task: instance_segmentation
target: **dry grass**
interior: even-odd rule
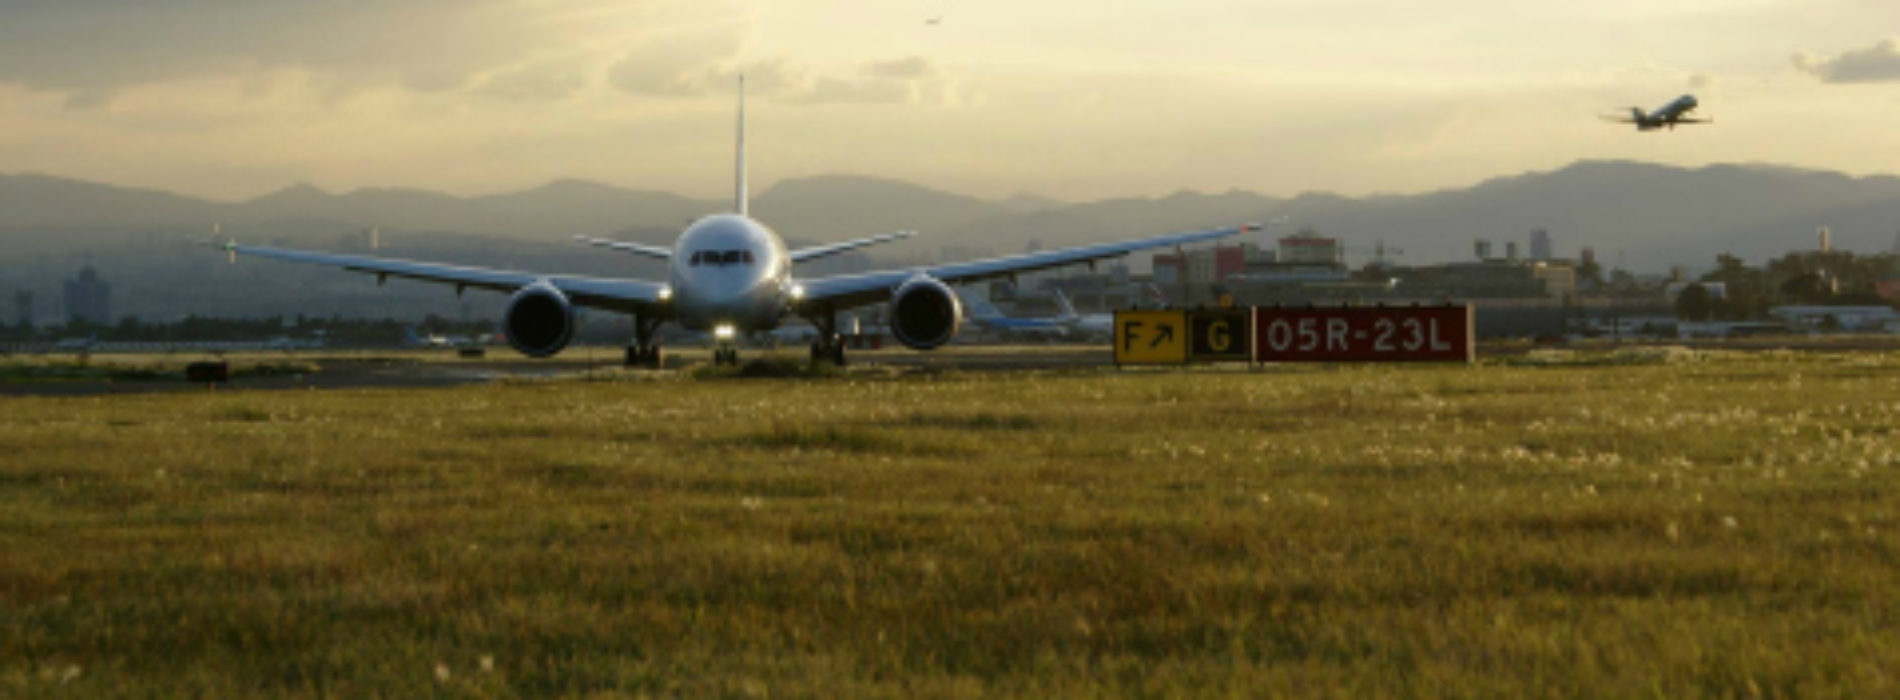
[[[1260,372],[999,373],[756,379],[684,375],[642,382],[541,382],[446,390],[187,394],[0,401],[0,695],[828,694],[1661,695],[1895,695],[1900,657],[1900,497],[1900,357],[1666,352],[1656,357],[1540,356],[1527,364],[1458,368],[1281,368]]]

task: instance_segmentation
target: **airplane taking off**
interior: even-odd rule
[[[793,264],[912,235],[907,231],[789,251],[778,233],[748,215],[745,145],[744,80],[739,81],[734,213],[704,216],[689,225],[670,248],[582,237],[586,243],[668,262],[666,281],[594,277],[472,267],[441,263],[242,245],[228,239],[221,246],[234,261],[240,255],[325,265],[376,276],[379,283],[391,276],[455,286],[458,295],[468,287],[510,293],[503,317],[506,342],[525,355],[538,358],[556,355],[574,338],[576,307],[603,309],[633,316],[635,337],[627,350],[629,363],[659,368],[664,358],[655,332],[669,320],[691,331],[711,332],[718,344],[714,362],[737,364],[736,338],[746,334],[774,329],[790,316],[805,317],[819,332],[811,347],[811,359],[845,364],[845,351],[837,332],[837,312],[858,306],[889,301],[889,328],[895,340],[915,350],[932,350],[952,340],[964,315],[958,297],[949,286],[1126,255],[1135,251],[1213,240],[1260,229],[1253,224],[973,261],[804,279],[794,275]]]
[[[1634,124],[1639,131],[1652,131],[1665,128],[1672,130],[1677,124],[1700,124],[1709,123],[1713,120],[1693,118],[1685,115],[1699,106],[1698,100],[1692,95],[1684,94],[1653,112],[1646,114],[1639,108],[1631,107],[1629,116],[1610,116],[1605,119],[1619,123]]]

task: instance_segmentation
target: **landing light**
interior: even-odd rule
[[[805,288],[801,285],[795,285],[790,286],[789,293],[790,298],[794,300],[802,300],[805,295]]]
[[[661,301],[668,301],[673,297],[673,292],[670,286],[663,286],[659,289],[657,297]]]
[[[736,336],[736,329],[730,324],[721,324],[714,327],[713,332],[716,339],[724,341],[731,340]]]

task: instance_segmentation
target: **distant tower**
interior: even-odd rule
[[[1900,231],[1897,231],[1894,240],[1891,251],[1894,255],[1900,256]]]
[[[1529,241],[1529,252],[1531,260],[1547,261],[1553,258],[1552,241],[1549,232],[1542,228],[1531,231]]]
[[[109,302],[110,286],[100,279],[95,271],[90,265],[82,270],[77,278],[65,281],[64,290],[64,302],[69,318],[77,318],[96,325],[108,325],[111,321]]]
[[[1519,249],[1516,241],[1506,241],[1506,259],[1510,261],[1515,262],[1519,260]]]
[[[1580,259],[1581,264],[1587,266],[1594,264],[1596,262],[1594,248],[1589,246],[1585,246],[1581,248]]]
[[[30,291],[21,290],[16,292],[15,298],[16,308],[16,319],[21,328],[30,328],[34,327],[33,308],[33,295]]]
[[[1482,261],[1491,259],[1492,248],[1490,240],[1481,238],[1474,241],[1474,254],[1479,261]]]
[[[1831,232],[1828,226],[1823,226],[1818,228],[1819,251],[1824,253],[1831,252]]]

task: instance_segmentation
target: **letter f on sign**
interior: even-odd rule
[[[1144,324],[1140,321],[1131,321],[1123,325],[1122,336],[1122,343],[1124,352],[1130,352],[1134,350],[1135,343],[1141,336],[1137,329]]]

